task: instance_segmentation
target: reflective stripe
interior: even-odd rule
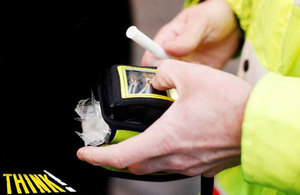
[[[300,0],[295,0],[294,3],[295,6],[300,7]]]

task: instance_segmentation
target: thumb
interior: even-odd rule
[[[77,155],[79,159],[90,163],[94,165],[116,167],[114,168],[122,169],[134,164],[138,163],[150,158],[164,154],[164,145],[167,135],[166,131],[161,131],[161,129],[165,129],[164,125],[160,123],[153,123],[147,130],[140,134],[119,143],[108,146],[102,147],[85,147],[78,150]],[[159,135],[156,130],[159,130]]]
[[[155,62],[155,66],[158,66],[157,70],[156,75],[151,82],[152,85],[155,89],[163,91],[171,89],[176,88],[179,94],[181,88],[183,88],[183,85],[182,78],[185,74],[186,71],[185,66],[188,63],[181,61],[167,59],[169,60],[160,60]]]
[[[187,55],[196,49],[201,42],[204,36],[204,25],[203,25],[198,22],[199,23],[192,22],[191,20],[187,20],[185,24],[183,24],[184,26],[183,30],[180,32],[174,37],[172,39],[166,40],[162,43],[163,47],[169,55],[176,57],[182,57]]]

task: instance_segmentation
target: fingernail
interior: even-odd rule
[[[77,152],[77,157],[81,160],[83,160],[84,156],[84,152],[85,148],[80,148]]]

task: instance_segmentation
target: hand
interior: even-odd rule
[[[182,60],[194,63],[198,63],[208,65],[220,69],[234,54],[237,50],[240,42],[241,32],[239,28],[233,12],[232,10],[225,0],[208,0],[199,4],[186,9],[185,9],[169,23],[164,26],[158,33],[154,39],[157,42],[162,45],[165,50],[169,55]],[[150,52],[146,51],[141,62],[143,66],[152,66],[153,62],[157,60]]]
[[[135,174],[145,174],[162,171],[178,173],[191,176],[202,174],[205,176],[212,176],[224,169],[238,165],[240,161],[241,126],[243,119],[244,108],[251,90],[251,86],[242,80],[230,74],[204,66],[173,60],[160,61],[156,76],[152,83],[154,88],[161,90],[165,90],[173,88],[177,89],[179,97],[165,113],[152,125],[144,132],[136,136],[117,144],[105,147],[86,147],[79,150],[77,154],[79,159],[83,160],[95,165],[116,167],[120,169],[128,167],[131,172]]]

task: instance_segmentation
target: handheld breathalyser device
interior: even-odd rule
[[[155,77],[156,67],[142,67],[123,65],[115,65],[108,70],[103,81],[93,89],[92,98],[85,100],[81,100],[78,104],[75,110],[78,114],[82,123],[83,133],[76,133],[84,140],[85,145],[96,146],[115,144],[141,133],[157,120],[171,105],[177,97],[176,90],[160,91],[154,89],[149,82]],[[160,46],[133,26],[127,29],[126,35],[160,58],[170,58]],[[166,173],[157,173],[149,175],[139,176],[130,174],[128,170],[120,170],[110,167],[103,167],[113,172],[109,173],[114,176],[133,179],[144,180],[164,181],[185,178],[187,177],[183,175]]]
[[[141,67],[122,65],[115,65],[110,68],[106,75],[105,79],[97,86],[93,90],[93,98],[86,100],[81,100],[76,108],[76,112],[80,115],[82,123],[83,133],[78,133],[85,142],[85,145],[97,146],[115,144],[125,140],[144,131],[162,115],[170,106],[174,100],[174,92],[170,91],[159,91],[154,89],[149,82],[155,77],[156,67]],[[187,177],[179,174],[158,173],[150,175],[140,176],[131,175],[128,170],[120,170],[109,167],[103,167],[113,172],[114,176],[143,180],[147,180],[162,181],[178,179]]]

